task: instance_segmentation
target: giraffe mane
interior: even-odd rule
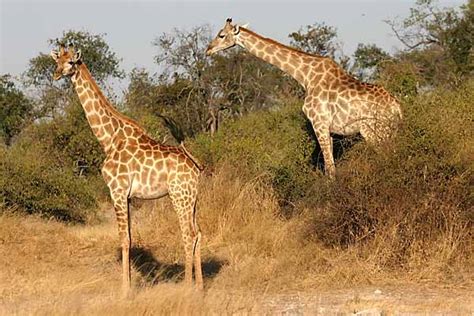
[[[269,42],[279,47],[284,48],[288,50],[293,51],[297,53],[302,54],[313,57],[326,58],[328,58],[327,57],[302,51],[287,45],[281,43],[273,39],[265,37],[246,28],[242,26],[240,26],[242,32],[242,30],[266,42]]]

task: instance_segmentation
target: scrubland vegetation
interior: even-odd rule
[[[1,77],[1,105],[0,186],[3,192],[0,201],[0,313],[68,314],[247,313],[280,311],[279,307],[299,303],[301,312],[320,313],[352,312],[374,306],[388,312],[450,312],[464,314],[473,313],[473,193],[474,147],[473,10],[472,1],[461,10],[439,9],[430,1],[419,1],[401,30],[396,21],[390,22],[408,48],[392,56],[375,46],[361,44],[352,58],[337,58],[346,69],[363,79],[383,84],[401,100],[404,118],[395,136],[377,147],[355,138],[335,139],[337,176],[335,182],[322,175],[318,145],[301,110],[301,90],[290,79],[242,51],[231,51],[212,60],[203,58],[207,36],[197,29],[159,36],[155,42],[158,50],[156,61],[167,64],[169,71],[157,77],[140,68],[130,74],[131,83],[122,101],[110,94],[120,110],[137,119],[157,139],[172,143],[184,138],[189,149],[206,167],[201,182],[197,213],[203,233],[205,293],[197,293],[181,286],[184,256],[176,217],[168,200],[132,202],[132,223],[135,295],[130,301],[118,299],[121,277],[114,214],[99,172],[103,156],[68,82],[52,83],[52,59],[42,54],[32,59],[23,83],[37,90],[37,96],[29,99],[7,74]],[[118,59],[100,35],[69,31],[59,40],[83,47],[83,58],[102,85],[110,77],[123,78]],[[315,25],[291,34],[292,45],[317,53],[338,56],[331,40],[338,34],[329,26]],[[368,294],[378,288],[392,293],[407,290],[396,299],[376,299]],[[312,27],[329,35],[322,52],[318,39],[310,37]],[[414,29],[420,32],[419,44],[406,42]],[[428,301],[414,293],[429,294],[428,288],[438,292]],[[198,60],[184,58],[195,51]],[[431,19],[425,12],[435,12],[437,19]],[[353,296],[338,292],[350,288]],[[424,35],[436,40],[423,43]],[[171,43],[170,36],[180,39]]]

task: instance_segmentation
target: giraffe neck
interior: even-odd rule
[[[252,54],[261,59],[277,67],[297,80],[301,85],[306,86],[307,71],[310,67],[309,63],[315,58],[322,58],[322,57],[311,55],[294,49],[284,45],[271,39],[262,37],[262,36],[242,27],[241,26],[239,37],[237,43],[246,49]]]
[[[118,140],[116,136],[120,128],[126,132],[132,130],[138,130],[144,133],[143,129],[139,127],[137,123],[117,111],[110,103],[104,95],[93,78],[85,64],[81,63],[76,72],[71,78],[75,89],[77,93],[87,118],[89,124],[95,136],[96,136],[104,151],[107,155],[114,147],[114,140]],[[121,133],[118,135],[125,135],[128,133]],[[128,126],[132,129],[124,128]]]

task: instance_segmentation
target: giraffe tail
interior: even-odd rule
[[[185,154],[189,157],[200,171],[202,171],[206,168],[186,149],[183,140],[180,144],[181,149],[183,150]]]

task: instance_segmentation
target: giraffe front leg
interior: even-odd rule
[[[333,180],[335,176],[335,167],[333,155],[333,141],[329,131],[330,119],[327,103],[318,101],[318,100],[310,91],[306,96],[303,111],[311,123],[316,136],[322,151],[324,159],[325,173]]]
[[[329,129],[322,127],[317,128],[313,127],[322,151],[324,159],[325,172],[331,179],[335,179],[335,166],[333,154],[333,143],[332,138],[330,134]]]
[[[111,194],[116,214],[119,236],[121,244],[122,258],[122,295],[125,297],[129,295],[131,284],[130,252],[131,242],[130,219],[129,206],[128,199],[127,195],[122,192],[116,192]]]

